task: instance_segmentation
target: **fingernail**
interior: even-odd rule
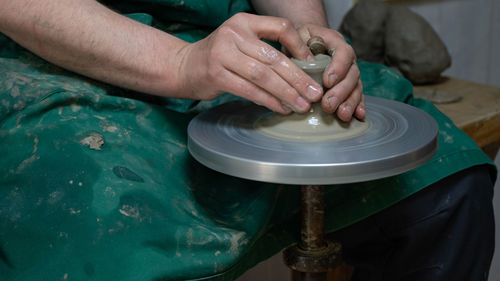
[[[310,55],[308,55],[306,59],[306,61],[311,62],[315,61],[314,56]]]
[[[349,116],[351,116],[353,114],[353,110],[351,106],[347,104],[344,104],[342,105],[340,110],[346,112],[345,114]]]
[[[317,100],[322,94],[322,90],[319,88],[313,85],[309,85],[307,88],[307,95],[310,100],[313,101]]]
[[[366,113],[366,111],[364,107],[360,106],[358,106],[356,110],[358,112],[356,112],[358,116],[358,117],[363,118],[365,117]]]
[[[291,106],[288,104],[284,102],[282,102],[282,107],[283,109],[287,114],[292,112],[296,110]]]
[[[328,75],[328,82],[331,88],[332,87],[333,87],[337,81],[338,77],[336,74],[332,73]]]
[[[330,106],[333,112],[334,111],[337,109],[337,108],[339,104],[338,105],[338,101],[337,97],[333,96],[329,97],[327,98],[329,99],[327,99]]]
[[[295,108],[299,111],[303,112],[307,110],[309,107],[309,103],[301,97],[299,95],[296,100],[296,106]]]

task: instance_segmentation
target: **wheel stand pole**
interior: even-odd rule
[[[325,238],[324,229],[324,186],[314,185],[305,185],[301,187],[301,235],[299,243],[293,245],[284,251],[283,257],[286,265],[293,270],[298,272],[300,277],[299,280],[304,281],[325,281],[328,270],[333,268],[341,263],[341,244],[329,241]]]

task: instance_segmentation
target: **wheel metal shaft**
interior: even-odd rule
[[[299,243],[299,247],[304,250],[316,250],[325,247],[324,228],[324,187],[316,185],[307,185],[301,187],[301,208],[302,212],[301,221],[301,239]]]
[[[326,281],[327,271],[340,264],[341,258],[341,245],[325,239],[324,228],[324,217],[325,213],[324,206],[324,187],[316,185],[306,185],[301,187],[301,236],[299,242],[284,251],[284,259],[286,264],[293,270],[298,272],[299,280],[304,281]]]

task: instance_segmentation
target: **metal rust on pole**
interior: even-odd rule
[[[324,234],[324,187],[316,185],[306,185],[301,187],[301,199],[302,197],[301,205],[302,214],[301,221],[301,239],[299,243],[299,247],[304,250],[316,250],[325,247]]]
[[[300,240],[297,244],[293,245],[284,251],[283,255],[285,263],[293,270],[299,272],[299,277],[301,281],[325,281],[328,270],[333,268],[341,263],[341,245],[325,239],[324,232],[324,187],[317,185],[306,185],[301,187],[301,235]]]

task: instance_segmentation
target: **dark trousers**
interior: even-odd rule
[[[448,177],[422,190],[410,197],[383,211],[349,227],[333,234],[333,239],[340,241],[343,245],[345,262],[355,266],[352,281],[394,280],[409,281],[472,281],[487,280],[494,249],[494,221],[492,201],[493,193],[493,183],[486,166],[476,166]]]

